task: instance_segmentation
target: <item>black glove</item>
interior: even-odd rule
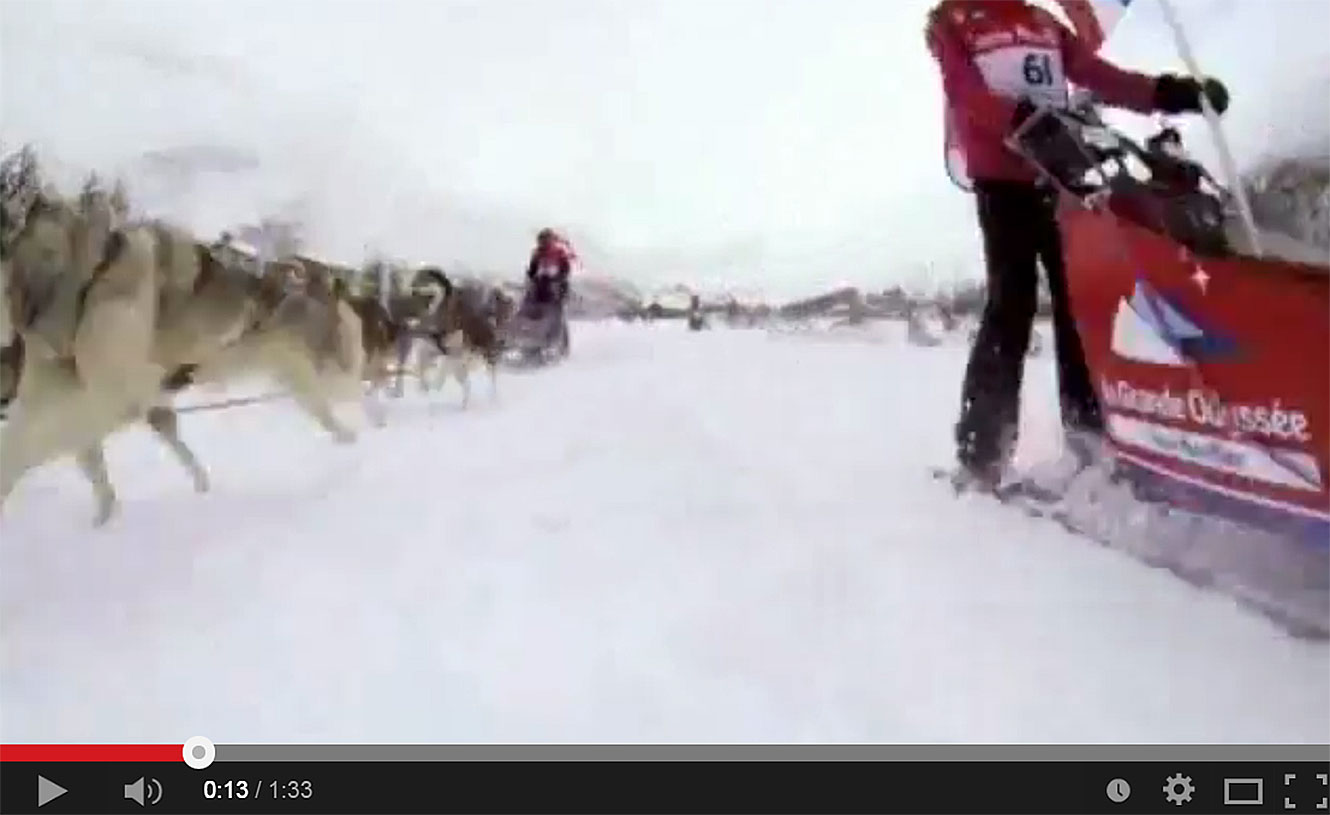
[[[1217,79],[1207,78],[1202,82],[1190,77],[1182,77],[1171,74],[1163,74],[1156,79],[1154,98],[1154,107],[1165,113],[1172,114],[1191,112],[1201,112],[1201,99],[1203,93],[1216,113],[1223,114],[1229,106],[1229,94],[1227,88]]]

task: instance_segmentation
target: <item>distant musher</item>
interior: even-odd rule
[[[543,305],[564,302],[567,297],[572,266],[572,257],[568,245],[553,229],[545,228],[538,233],[536,246],[531,254],[526,273],[528,289],[528,299]]]
[[[505,347],[517,351],[525,361],[544,361],[567,356],[571,347],[565,308],[570,292],[572,270],[577,257],[569,242],[553,229],[545,228],[538,233],[536,246],[530,256],[526,271],[526,285],[522,300],[515,313],[505,321]]]

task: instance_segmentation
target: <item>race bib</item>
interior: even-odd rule
[[[543,264],[537,268],[537,275],[541,277],[557,277],[560,270],[558,265],[554,264]]]
[[[1068,106],[1068,88],[1059,49],[1027,45],[1006,46],[975,55],[974,61],[991,91],[1000,96],[1011,99],[1027,98],[1036,103],[1049,106],[1064,107]]]

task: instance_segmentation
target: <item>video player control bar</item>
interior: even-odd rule
[[[198,770],[182,761],[11,761],[0,751],[0,811],[7,813],[123,813],[152,811],[178,813],[449,813],[858,813],[1028,813],[1122,813],[1128,815],[1164,812],[1325,813],[1329,760],[1293,762],[880,761],[622,760],[285,761],[229,761],[225,745],[218,745],[217,760]]]

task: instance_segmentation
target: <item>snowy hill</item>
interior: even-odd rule
[[[579,274],[573,281],[571,288],[571,300],[569,306],[570,316],[575,318],[596,319],[613,317],[627,309],[634,310],[641,307],[643,300],[640,290],[630,282],[610,277]]]
[[[642,301],[640,291],[630,282],[617,278],[580,272],[574,274],[571,280],[568,314],[571,319],[604,319],[614,317],[626,309],[635,310],[641,307]],[[453,274],[457,280],[472,280],[503,289],[511,298],[520,299],[524,291],[524,281],[517,277],[501,275],[469,274]]]

